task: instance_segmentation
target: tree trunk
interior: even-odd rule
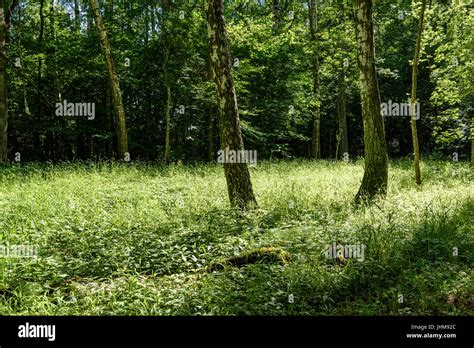
[[[165,48],[164,49],[163,72],[165,82],[166,94],[167,99],[166,99],[165,122],[166,120],[165,131],[165,140],[164,159],[165,163],[169,161],[170,145],[171,116],[172,106],[171,84],[170,77],[168,69],[168,63],[170,58],[171,46],[171,40],[169,31],[169,27],[171,24],[168,18],[171,11],[171,2],[168,0],[162,0],[163,21],[162,29],[163,27],[163,39]]]
[[[5,0],[0,0],[0,163],[4,163],[7,161],[8,147],[8,101],[6,67],[6,33],[8,29],[9,21],[11,15],[16,6],[18,6],[18,0],[13,0],[7,13],[5,13]]]
[[[118,157],[123,160],[128,152],[128,142],[125,112],[123,104],[119,81],[115,65],[113,60],[112,53],[103,21],[102,17],[99,10],[98,0],[90,0],[90,2],[97,28],[98,29],[101,47],[106,61],[108,71],[113,102],[117,117],[117,127],[118,149]]]
[[[26,77],[24,69],[24,63],[22,51],[22,30],[21,26],[22,16],[21,7],[18,11],[19,15],[18,23],[15,27],[16,31],[17,43],[18,56],[20,65],[19,69],[22,76],[22,82],[21,82],[23,94],[24,110],[25,114],[29,117],[31,115],[28,104],[27,91],[27,86]]]
[[[341,159],[345,153],[349,154],[348,141],[347,119],[346,112],[346,106],[345,83],[345,75],[344,68],[338,73],[338,88],[337,105],[338,127],[337,143],[336,152],[336,159]]]
[[[385,194],[387,189],[388,175],[388,157],[383,118],[380,111],[380,97],[375,65],[375,58],[373,36],[372,7],[372,0],[357,0],[354,6],[354,15],[356,27],[356,39],[358,54],[359,81],[361,98],[364,135],[364,143],[365,159],[364,174],[360,188],[356,196],[356,201],[361,201],[374,198],[377,194]]]
[[[317,33],[318,31],[318,17],[317,0],[309,0],[309,19],[311,43],[313,47],[312,58],[313,82],[314,108],[313,130],[312,137],[311,158],[318,159],[321,157],[320,150],[320,95],[319,62],[319,53]]]
[[[474,131],[472,128],[471,130],[471,164],[473,164],[474,162]]]
[[[344,155],[349,153],[348,142],[347,116],[346,109],[346,96],[345,69],[344,62],[342,62],[340,68],[338,76],[338,87],[337,106],[338,126],[338,130],[336,150],[336,160],[341,159]],[[340,14],[340,24],[343,31],[344,29],[345,22],[344,19],[344,5],[342,1],[339,6]],[[344,48],[341,44],[341,51],[344,52]]]
[[[171,120],[172,102],[171,89],[171,85],[168,77],[165,77],[166,93],[167,98],[166,105],[166,123],[165,140],[164,161],[167,162],[169,161],[170,143],[170,136]]]
[[[414,58],[413,62],[412,71],[412,85],[411,108],[411,124],[413,147],[414,158],[415,176],[416,184],[421,186],[420,156],[418,138],[417,133],[416,118],[415,114],[416,106],[416,97],[417,75],[417,71],[421,45],[421,40],[423,29],[424,16],[426,5],[426,0],[422,0],[422,4],[421,11],[419,19],[419,25]]]
[[[213,162],[215,157],[214,148],[214,120],[213,113],[214,103],[210,103],[208,107],[208,130],[207,134],[208,138],[208,160],[209,162]],[[208,65],[207,74],[207,78],[211,81],[212,81],[214,77],[213,73],[213,69],[211,60],[209,60]],[[208,55],[210,58],[211,53],[210,49],[209,51],[209,55]]]
[[[8,143],[8,117],[7,94],[6,64],[6,38],[5,7],[5,0],[0,0],[0,163],[4,163],[7,161]]]
[[[209,163],[214,161],[214,154],[213,137],[214,139],[213,130],[213,114],[212,105],[209,105],[208,110],[208,159]]]
[[[236,151],[245,149],[244,147],[240,125],[238,106],[234,80],[232,74],[232,64],[225,25],[223,2],[222,0],[205,0],[205,7],[207,19],[208,35],[210,43],[211,57],[211,61],[213,69],[213,76],[217,87],[218,103],[220,114],[220,120],[219,124],[220,132],[220,142],[222,150],[228,149]],[[254,195],[249,171],[246,163],[224,163],[224,168],[231,206],[235,207],[244,208],[248,206],[256,206],[256,200]]]
[[[41,54],[43,53],[44,29],[45,22],[44,13],[44,0],[40,0],[39,10],[40,24],[38,42],[38,54],[39,52],[38,59],[37,84],[37,92],[36,99],[37,97],[36,121],[38,125],[42,125],[43,112],[44,108],[43,97],[42,76],[43,62]],[[43,145],[41,134],[42,126],[37,128],[35,126],[34,135],[34,148],[36,153],[35,155],[37,160],[43,159],[44,157],[42,149]]]

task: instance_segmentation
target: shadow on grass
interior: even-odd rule
[[[256,315],[386,315],[446,315],[473,314],[474,309],[472,295],[469,289],[470,279],[469,271],[473,265],[474,246],[468,229],[471,225],[473,207],[472,202],[467,202],[452,216],[445,214],[431,215],[429,211],[424,211],[425,217],[419,225],[415,226],[410,239],[401,241],[386,260],[370,259],[364,262],[353,261],[345,265],[330,264],[322,259],[319,264],[294,263],[288,268],[279,270],[267,265],[251,265],[236,276],[232,270],[215,275],[215,283],[209,284],[209,292],[218,294],[209,306],[230,306],[226,309],[237,315],[251,314]],[[291,293],[295,299],[294,303],[288,303],[288,297]],[[460,251],[457,256],[453,254],[453,247]],[[219,288],[225,285],[225,290]]]

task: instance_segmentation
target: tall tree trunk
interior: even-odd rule
[[[419,20],[419,25],[417,38],[414,58],[412,68],[412,85],[411,108],[411,124],[413,147],[414,158],[415,178],[417,185],[421,185],[420,156],[419,145],[418,141],[416,121],[415,111],[416,109],[416,103],[417,71],[421,45],[421,40],[423,29],[424,16],[425,12],[426,4],[426,0],[422,0],[421,10]]]
[[[4,163],[7,161],[8,147],[8,100],[7,87],[6,64],[6,34],[8,29],[10,16],[15,8],[18,4],[18,0],[13,0],[7,13],[5,13],[5,8],[6,4],[5,0],[0,0],[0,163]]]
[[[213,112],[212,105],[208,105],[208,130],[207,134],[208,138],[208,161],[213,163],[214,159],[214,143],[213,138],[214,140],[213,123]]]
[[[338,130],[336,152],[336,159],[341,159],[345,153],[349,154],[348,142],[348,138],[346,105],[345,84],[345,73],[342,67],[338,75],[338,87],[337,106],[338,126]]]
[[[232,74],[232,64],[225,25],[223,2],[222,0],[205,0],[205,8],[207,19],[208,35],[210,43],[211,57],[211,61],[213,69],[213,76],[217,87],[220,116],[219,129],[220,127],[220,142],[222,151],[226,149],[235,151],[244,150],[244,147],[240,125],[238,106],[234,80]],[[231,205],[235,207],[244,208],[248,206],[256,206],[256,200],[254,195],[249,171],[246,163],[224,163],[224,169],[227,183],[228,193]]]
[[[312,137],[311,158],[317,159],[321,158],[320,149],[320,99],[319,58],[318,37],[317,39],[318,25],[318,17],[317,0],[309,0],[309,20],[311,43],[313,47],[312,58],[313,82],[314,107],[313,130]]]
[[[207,134],[208,142],[208,160],[209,162],[213,162],[215,157],[214,148],[214,120],[213,113],[214,103],[210,103],[208,107],[208,130]],[[207,77],[211,82],[213,79],[213,69],[211,60],[209,60],[208,65],[207,73]],[[211,53],[210,49],[209,51],[209,55],[208,55],[210,58]]]
[[[373,37],[372,6],[372,0],[357,0],[354,6],[354,15],[356,27],[356,39],[358,54],[359,81],[361,98],[364,135],[364,143],[365,159],[364,174],[360,188],[356,196],[356,201],[362,201],[366,199],[371,199],[379,194],[385,194],[387,189],[388,175],[388,157],[383,118],[380,111],[380,97],[375,65],[375,57]]]
[[[51,50],[51,59],[53,71],[53,81],[54,97],[56,102],[60,102],[61,100],[60,83],[59,78],[57,56],[57,39],[55,27],[56,23],[55,19],[56,13],[56,0],[50,0],[50,13],[51,39],[53,43]],[[63,133],[51,132],[55,146],[54,147],[53,155],[57,158],[59,157],[64,158],[64,148],[66,141]],[[66,126],[65,118],[60,117],[59,123],[64,127]]]
[[[20,65],[19,69],[22,77],[22,82],[21,82],[23,94],[24,110],[25,114],[29,117],[31,116],[31,112],[30,112],[28,104],[27,91],[27,87],[26,76],[24,70],[24,64],[21,40],[22,42],[22,30],[21,26],[22,16],[21,6],[18,11],[18,23],[15,27],[16,31],[17,43],[18,56]]]
[[[336,150],[336,160],[341,159],[345,153],[349,154],[348,141],[347,116],[346,109],[346,96],[345,69],[344,62],[342,62],[340,68],[338,75],[338,87],[337,106],[338,126],[338,130]],[[342,1],[339,6],[340,14],[340,21],[341,29],[344,30],[345,23],[344,16],[344,4]],[[341,51],[344,52],[344,45],[341,45]]]
[[[38,54],[39,52],[38,59],[37,84],[37,112],[36,116],[37,120],[37,124],[42,125],[43,111],[43,105],[44,105],[42,97],[43,96],[42,77],[43,61],[41,56],[43,52],[44,30],[45,21],[44,16],[44,0],[40,0],[39,14],[40,20],[40,24],[38,42]],[[43,145],[41,135],[42,126],[34,129],[34,147],[36,152],[35,156],[38,160],[43,158],[42,145]]]
[[[165,140],[164,161],[167,162],[169,161],[170,143],[170,139],[171,117],[172,105],[171,86],[170,81],[168,76],[165,77],[166,94],[167,98],[166,103],[166,121]]]
[[[474,129],[471,128],[471,164],[474,164]]]
[[[117,127],[118,149],[118,157],[123,160],[128,152],[128,140],[127,133],[125,112],[123,104],[119,81],[115,65],[113,60],[112,53],[103,21],[102,17],[99,10],[98,0],[90,0],[91,5],[99,35],[101,47],[105,58],[108,71],[113,102],[117,117]]]
[[[168,18],[171,11],[171,4],[170,0],[162,0],[163,23],[162,27],[163,31],[163,39],[165,48],[163,64],[163,73],[165,82],[166,94],[166,102],[165,119],[166,123],[165,128],[165,138],[164,161],[169,162],[170,144],[171,118],[172,105],[171,84],[170,77],[168,69],[168,64],[170,57],[171,47],[171,40],[169,30],[171,24]]]
[[[6,38],[5,7],[5,0],[0,0],[0,163],[4,163],[7,161],[8,143],[8,117],[7,94],[6,64]]]
[[[54,71],[53,72],[53,81],[55,96],[56,101],[61,101],[61,95],[59,79],[59,75],[57,65],[58,67],[57,60],[57,49],[56,51],[57,43],[57,39],[55,27],[55,19],[56,13],[55,9],[56,5],[56,0],[51,0],[50,7],[51,34],[53,42],[52,49],[52,63]]]

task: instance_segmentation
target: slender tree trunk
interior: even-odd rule
[[[163,20],[163,38],[165,49],[163,64],[163,73],[165,82],[166,94],[166,102],[165,119],[166,123],[165,127],[165,138],[164,161],[169,162],[170,144],[171,118],[172,104],[171,85],[170,76],[168,70],[168,63],[170,58],[171,46],[171,40],[169,31],[169,27],[171,24],[168,19],[169,14],[171,10],[171,2],[168,0],[162,0]]]
[[[7,13],[5,13],[5,8],[6,4],[5,0],[0,0],[0,163],[4,163],[7,161],[8,147],[8,101],[7,86],[6,63],[6,34],[8,29],[9,21],[12,12],[18,4],[18,0],[13,0]]]
[[[6,38],[5,7],[5,0],[0,0],[0,163],[4,163],[7,161],[8,143],[8,117],[7,94],[6,64]]]
[[[169,161],[170,143],[170,137],[171,121],[172,101],[171,90],[171,86],[170,81],[168,77],[165,77],[166,93],[167,98],[166,105],[166,125],[165,138],[165,142],[164,161],[167,162]]]
[[[148,45],[149,39],[149,29],[150,21],[149,6],[147,3],[145,6],[145,26],[144,24],[145,30],[145,44]]]
[[[59,79],[59,75],[57,67],[58,66],[57,61],[57,53],[56,49],[57,45],[57,39],[55,27],[55,17],[56,13],[55,8],[56,4],[56,0],[51,0],[50,7],[51,34],[53,42],[52,51],[52,63],[54,71],[53,70],[54,87],[55,97],[56,101],[61,101],[61,96]]]
[[[208,110],[208,138],[208,162],[213,162],[214,160],[214,143],[213,138],[214,140],[213,123],[213,114],[212,105],[209,105]]]
[[[474,131],[472,128],[471,130],[471,164],[473,164],[474,162]]]
[[[20,66],[19,68],[22,76],[22,80],[21,84],[22,84],[23,97],[24,107],[24,111],[27,116],[31,116],[31,112],[30,112],[28,104],[27,91],[27,86],[24,69],[24,65],[21,42],[22,38],[22,30],[21,25],[22,17],[21,6],[18,11],[19,15],[18,24],[15,26],[17,39],[17,45],[18,55]]]
[[[422,0],[421,10],[419,20],[419,25],[417,38],[415,52],[412,69],[412,85],[411,108],[411,124],[413,147],[414,158],[415,178],[417,185],[421,185],[420,156],[419,146],[417,133],[416,118],[415,114],[416,106],[417,71],[420,53],[422,32],[423,32],[423,27],[424,17],[426,5],[426,0]]]
[[[36,116],[37,120],[37,124],[41,125],[43,116],[43,105],[44,105],[42,97],[43,95],[42,78],[43,60],[41,55],[43,52],[44,30],[45,19],[44,18],[44,0],[40,0],[39,14],[40,20],[40,24],[38,42],[39,49],[38,50],[39,55],[38,58],[37,85],[37,114]],[[36,153],[36,159],[43,159],[42,145],[43,145],[40,132],[41,127],[35,128],[34,135],[34,146]]]
[[[210,103],[208,107],[208,130],[207,134],[208,138],[208,160],[209,162],[213,162],[215,158],[214,147],[214,120],[213,113],[214,103]],[[207,73],[207,77],[211,82],[213,79],[213,69],[211,60],[209,60]],[[211,53],[209,49],[209,58]]]
[[[313,128],[312,139],[311,158],[318,159],[321,157],[320,150],[320,95],[319,62],[319,53],[317,33],[318,33],[318,17],[317,0],[309,0],[309,21],[311,42],[313,46],[312,60],[313,78],[314,111]]]
[[[387,189],[388,175],[388,157],[383,118],[380,111],[380,97],[375,65],[375,58],[373,36],[372,7],[372,0],[357,0],[354,6],[354,15],[356,27],[356,40],[358,51],[358,56],[359,80],[361,99],[364,134],[364,141],[365,159],[364,174],[360,188],[356,196],[356,201],[361,201],[374,198],[377,194],[385,194]]]
[[[51,37],[53,44],[51,48],[51,59],[53,71],[53,79],[54,97],[56,102],[61,102],[61,93],[59,77],[58,69],[57,54],[57,39],[55,27],[56,23],[55,19],[56,13],[56,0],[50,0],[50,15]],[[66,141],[63,133],[53,132],[52,133],[53,140],[55,144],[53,154],[57,158],[58,156],[64,158],[64,148]],[[64,118],[60,118],[59,122],[64,128],[66,125],[66,121]]]
[[[336,160],[341,159],[345,153],[349,154],[348,141],[347,116],[346,109],[346,98],[345,67],[342,61],[338,75],[338,90],[337,103],[338,129],[337,141],[336,150]],[[339,6],[340,14],[340,21],[341,29],[344,30],[345,23],[344,16],[344,4],[342,1]],[[341,51],[344,52],[344,45],[341,44]]]
[[[219,121],[221,149],[238,151],[244,149],[244,147],[240,125],[238,106],[234,80],[232,74],[232,64],[225,25],[223,2],[222,0],[205,0],[205,8],[207,19],[208,35],[210,43],[211,59],[213,70],[213,76],[217,87],[220,116],[220,123]],[[235,207],[244,208],[248,206],[256,206],[256,200],[254,195],[249,171],[246,163],[224,163],[224,168],[227,184],[229,197],[231,205]]]
[[[118,157],[123,160],[128,152],[128,142],[125,111],[123,104],[119,81],[115,65],[113,60],[111,48],[108,39],[106,30],[99,9],[98,0],[90,0],[91,7],[93,12],[96,24],[99,34],[101,47],[105,58],[110,81],[111,90],[114,107],[117,115],[117,127],[118,149]]]
[[[345,153],[349,154],[348,143],[348,134],[347,125],[346,106],[345,83],[345,73],[342,66],[341,70],[338,75],[338,89],[337,104],[338,126],[337,144],[336,151],[336,159],[341,159]]]

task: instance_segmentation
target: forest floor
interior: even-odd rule
[[[263,162],[250,169],[259,208],[245,213],[229,209],[223,169],[220,165],[164,166],[135,163],[93,163],[50,165],[15,165],[0,167],[0,245],[38,245],[37,258],[0,258],[0,315],[473,315],[474,211],[473,170],[466,162],[423,161],[422,165],[423,189],[415,188],[411,161],[391,161],[389,173],[389,191],[387,197],[365,208],[352,204],[363,174],[363,163],[293,161],[289,162]],[[264,247],[274,247],[288,252],[291,258],[280,262],[266,258],[235,266],[225,264],[225,260]],[[339,261],[327,257],[326,252],[333,243],[340,245],[363,245],[365,252],[361,257]],[[211,268],[216,262],[225,266]]]

